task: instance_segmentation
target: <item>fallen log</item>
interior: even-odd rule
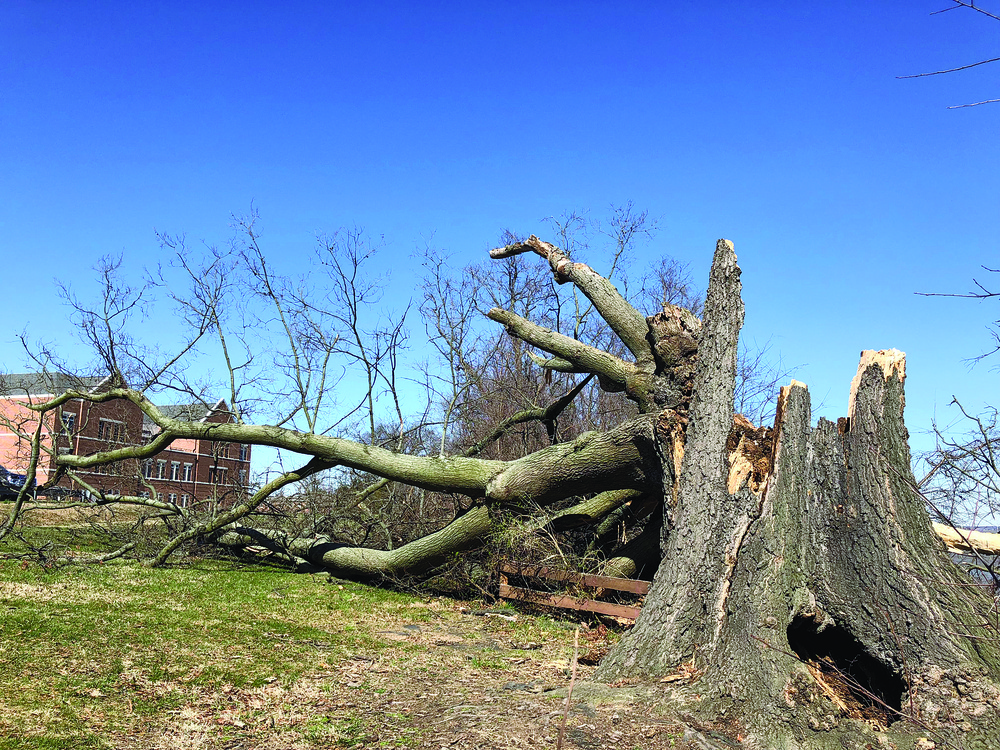
[[[958,553],[967,553],[971,552],[989,555],[1000,555],[1000,534],[962,529],[957,529],[949,525],[938,523],[932,523],[933,530],[945,543],[950,551]]]

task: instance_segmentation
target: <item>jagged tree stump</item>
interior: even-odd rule
[[[864,352],[852,387],[848,418],[811,427],[809,390],[798,382],[782,389],[773,432],[756,429],[733,416],[733,379],[737,338],[743,317],[738,266],[730,243],[720,243],[712,269],[679,487],[664,489],[667,499],[676,490],[677,506],[663,537],[663,559],[637,625],[605,659],[598,672],[599,679],[685,677],[690,684],[681,689],[693,715],[716,725],[728,736],[757,748],[894,747],[1000,747],[998,631],[983,620],[993,604],[948,558],[914,485],[903,417],[905,362],[900,351]]]

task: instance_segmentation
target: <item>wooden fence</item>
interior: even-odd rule
[[[538,591],[528,588],[508,585],[508,575],[523,578],[536,578],[576,586],[593,592],[592,596],[606,590],[620,591],[644,596],[648,591],[651,582],[639,580],[578,573],[544,566],[522,566],[504,565],[501,569],[500,598],[559,608],[592,612],[627,619],[636,619],[640,611],[639,607],[602,601],[592,598]]]

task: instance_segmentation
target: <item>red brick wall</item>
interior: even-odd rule
[[[240,460],[240,444],[228,445],[205,440],[181,440],[152,458],[152,477],[146,477],[145,462],[131,460],[77,472],[82,480],[99,491],[127,495],[160,493],[166,501],[174,494],[180,504],[188,494],[188,504],[212,500],[226,508],[244,497],[250,469],[250,446],[246,447],[246,459]],[[85,455],[125,445],[142,444],[142,411],[133,403],[122,399],[98,404],[74,399],[63,405],[62,413],[73,427],[56,429],[54,412],[49,414],[44,432],[47,446],[55,446],[56,451]],[[28,445],[15,434],[32,431],[39,417],[24,406],[26,399],[0,399],[0,464],[15,472],[24,473],[30,457]],[[54,457],[51,452],[39,462],[37,482],[41,485],[54,471]],[[65,475],[56,486],[77,491],[82,488]],[[227,422],[232,419],[226,411],[209,415],[208,422]],[[184,481],[185,464],[190,464],[190,480]],[[174,462],[177,466],[176,480],[171,476]],[[45,397],[34,397],[33,402],[45,401]]]

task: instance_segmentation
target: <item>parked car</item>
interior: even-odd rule
[[[10,471],[4,467],[0,466],[0,499],[11,499],[15,498],[27,481],[27,476]],[[34,480],[29,487],[29,491],[34,489]]]

